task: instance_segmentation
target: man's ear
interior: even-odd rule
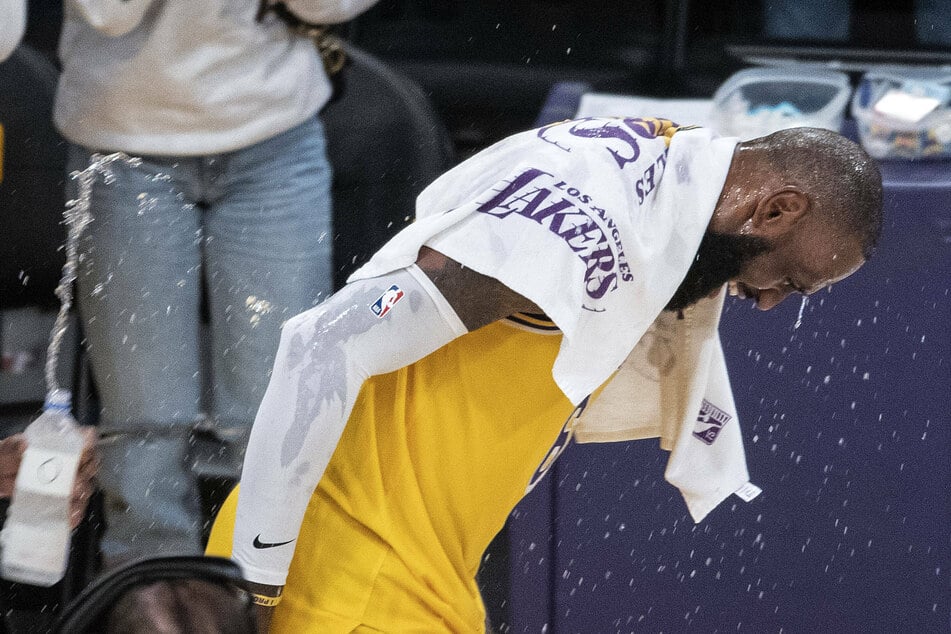
[[[793,228],[809,212],[811,204],[808,196],[798,188],[791,186],[787,186],[770,194],[761,200],[754,210],[752,220],[753,234],[769,239],[773,239],[784,234]]]

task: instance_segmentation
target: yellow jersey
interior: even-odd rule
[[[338,446],[307,508],[281,604],[274,610],[273,632],[475,632],[484,630],[485,614],[475,577],[484,552],[528,487],[536,482],[570,440],[573,423],[583,406],[575,408],[552,381],[552,368],[562,337],[553,324],[536,316],[518,315],[462,336],[418,362],[391,373],[372,377],[363,385]],[[207,553],[229,557],[237,495],[234,491],[216,518]]]

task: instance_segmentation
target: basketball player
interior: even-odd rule
[[[679,128],[665,120],[596,118],[564,122],[508,138],[443,175],[418,198],[417,221],[392,240],[331,299],[286,323],[270,384],[253,428],[240,487],[218,517],[208,552],[233,556],[253,584],[265,627],[282,632],[483,631],[486,616],[474,577],[485,549],[514,506],[585,423],[585,411],[604,401],[637,359],[645,333],[666,334],[696,359],[670,374],[677,414],[654,392],[626,387],[605,420],[641,419],[633,433],[592,434],[591,438],[658,436],[657,426],[674,431],[668,476],[675,471],[691,512],[698,520],[747,479],[737,423],[722,425],[730,443],[690,440],[700,401],[715,392],[724,412],[732,402],[716,330],[725,286],[767,310],[792,293],[810,294],[855,272],[870,255],[881,228],[881,178],[875,163],[856,145],[829,131],[795,128],[741,144],[698,128]],[[705,457],[728,447],[727,461]]]

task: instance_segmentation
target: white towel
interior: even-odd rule
[[[752,499],[758,491],[749,481],[739,423],[717,329],[725,293],[723,289],[715,298],[702,300],[685,311],[682,319],[670,312],[660,314],[614,376],[581,415],[573,429],[577,442],[606,442],[660,437],[660,447],[671,452],[664,477],[680,490],[693,519],[698,522],[730,494],[739,491],[743,499]]]
[[[384,246],[352,279],[375,276],[412,263],[424,243],[482,274],[494,277],[539,306],[565,333],[552,376],[570,401],[578,405],[613,376],[614,380],[592,404],[578,439],[589,441],[661,436],[664,448],[673,449],[666,478],[682,489],[693,517],[698,520],[748,479],[736,416],[716,329],[723,298],[706,300],[686,312],[684,321],[662,311],[690,267],[724,185],[736,142],[703,129],[675,130],[658,120],[592,118],[561,123],[509,137],[453,169],[427,188],[417,201],[417,220]],[[653,382],[637,374],[651,369],[651,356],[669,374]],[[692,434],[701,427],[711,444]],[[709,406],[700,414],[705,395]]]

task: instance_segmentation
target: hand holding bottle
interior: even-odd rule
[[[68,559],[71,531],[80,521],[93,486],[93,478],[97,465],[93,432],[78,425],[69,412],[70,394],[61,390],[55,390],[49,394],[42,414],[27,427],[22,438],[7,439],[7,453],[0,453],[9,462],[19,460],[11,504],[0,538],[0,572],[6,579],[48,587],[59,581],[65,573]],[[9,465],[0,469],[0,474],[8,481]]]

